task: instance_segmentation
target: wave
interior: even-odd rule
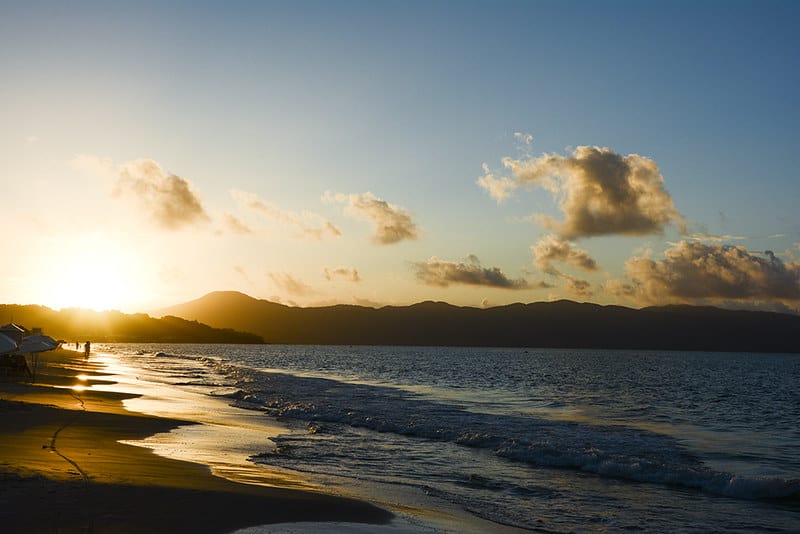
[[[326,378],[313,378],[255,370],[217,362],[218,369],[234,381],[235,390],[225,394],[236,406],[263,411],[279,419],[303,422],[311,433],[337,432],[337,425],[440,442],[448,442],[465,447],[489,451],[497,457],[537,467],[573,469],[605,477],[697,489],[713,494],[740,499],[775,499],[800,496],[800,480],[769,477],[748,477],[709,468],[673,437],[645,430],[615,425],[595,425],[510,414],[502,415],[469,411],[463,406],[430,400],[412,392],[388,387],[343,382]],[[275,455],[293,455],[292,439],[277,437]]]

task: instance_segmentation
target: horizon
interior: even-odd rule
[[[798,74],[800,4],[788,1],[717,3],[558,2],[428,3],[305,2],[229,6],[209,1],[156,5],[87,3],[75,6],[11,1],[0,6],[0,45],[15,52],[0,59],[9,84],[1,90],[8,105],[0,131],[7,155],[0,173],[6,200],[0,218],[11,239],[0,272],[1,300],[65,309],[151,313],[227,288],[261,300],[305,308],[344,304],[379,308],[431,301],[478,308],[561,300],[638,308],[677,304],[800,314],[800,182],[794,160],[795,125],[800,121]]]
[[[103,309],[75,306],[56,308],[41,304],[0,303],[0,306],[15,306],[19,307],[34,306],[41,306],[57,312],[71,311],[97,313],[120,313],[124,315],[134,315],[141,314],[156,318],[163,318],[171,315],[170,309],[201,301],[217,294],[234,294],[254,300],[291,308],[302,309],[310,309],[343,306],[363,307],[378,310],[388,307],[411,307],[423,304],[434,304],[462,308],[470,308],[479,310],[515,306],[527,306],[537,304],[551,304],[564,303],[604,307],[620,307],[637,311],[652,308],[662,308],[674,306],[686,306],[694,308],[711,308],[730,311],[745,312],[759,312],[778,313],[790,315],[800,315],[800,312],[789,310],[775,310],[752,307],[742,303],[742,307],[716,306],[712,304],[700,304],[670,303],[658,305],[634,306],[616,303],[604,304],[588,301],[583,301],[567,298],[563,298],[552,300],[526,301],[518,301],[490,306],[481,306],[461,305],[441,300],[425,300],[413,302],[406,304],[386,304],[375,306],[364,304],[342,303],[315,305],[302,305],[283,303],[264,298],[259,298],[237,290],[215,290],[196,298],[193,298],[156,309],[127,311],[113,308]],[[13,318],[9,322],[14,323]]]

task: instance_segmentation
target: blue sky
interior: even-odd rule
[[[22,237],[13,262],[0,267],[0,291],[8,302],[119,308],[132,311],[167,305],[218,289],[236,289],[252,295],[302,305],[342,302],[401,304],[430,299],[475,306],[565,298],[636,306],[680,302],[797,310],[800,290],[800,222],[795,209],[800,190],[796,167],[798,108],[798,8],[795,2],[527,2],[467,2],[4,2],[0,10],[0,67],[3,71],[0,174],[9,206],[0,220]],[[620,223],[604,234],[567,232],[530,215],[567,220],[562,203],[570,188],[598,185],[563,170],[578,161],[577,147],[607,147],[609,162],[637,155],[655,163],[671,203],[682,218],[668,217],[646,232]],[[514,175],[502,159],[532,163],[546,154],[559,155],[560,166],[546,168],[560,185],[557,192]],[[475,182],[488,171],[516,182],[513,193],[499,202]],[[575,262],[581,252],[596,262],[594,270]],[[381,224],[400,224],[400,234],[381,233]],[[536,249],[551,234],[561,248]]]

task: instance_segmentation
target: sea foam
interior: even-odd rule
[[[697,489],[710,493],[740,499],[772,499],[800,495],[800,480],[762,477],[747,477],[707,468],[699,459],[672,437],[645,430],[619,425],[600,425],[522,416],[489,414],[469,411],[460,406],[431,401],[419,395],[395,388],[342,382],[325,378],[312,378],[231,367],[226,371],[237,376],[239,390],[228,395],[239,407],[261,410],[276,418],[312,423],[317,432],[328,423],[429,440],[448,442],[467,447],[490,451],[496,456],[538,467],[575,469],[601,476]],[[282,439],[278,436],[276,456],[291,450],[289,446],[281,447]]]

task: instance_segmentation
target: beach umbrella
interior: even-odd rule
[[[17,352],[22,353],[35,353],[47,351],[57,348],[58,342],[54,339],[52,337],[40,334],[36,334],[23,338],[18,347]]]
[[[20,354],[28,353],[31,357],[32,363],[32,375],[34,379],[38,365],[38,353],[53,350],[58,347],[58,342],[50,336],[39,334],[35,334],[22,339],[18,346],[17,353]]]
[[[14,352],[17,350],[17,343],[12,339],[7,336],[0,334],[0,354],[6,354]]]
[[[9,323],[0,327],[0,333],[8,337],[14,341],[14,342],[19,343],[24,335],[26,330],[22,327],[13,323]]]

